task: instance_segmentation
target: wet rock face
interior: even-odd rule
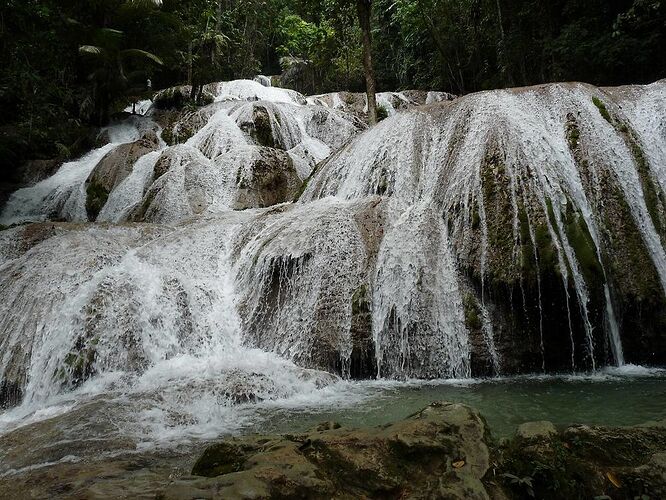
[[[665,359],[666,261],[663,232],[664,154],[664,81],[649,86],[602,90],[583,84],[560,84],[477,94],[396,114],[352,142],[319,167],[301,198],[302,203],[334,195],[352,201],[379,193],[393,210],[384,228],[385,234],[395,233],[393,241],[424,276],[433,267],[411,257],[419,255],[420,240],[403,221],[414,216],[414,205],[431,207],[446,221],[445,232],[432,223],[422,227],[430,242],[439,238],[454,252],[454,272],[470,350],[458,349],[458,356],[468,355],[471,375],[590,369],[607,364],[627,362],[656,364]],[[420,311],[411,297],[411,308],[389,310],[390,322],[378,316],[373,306],[373,328],[391,328],[396,331],[385,340],[414,348],[429,331],[434,301]],[[413,273],[404,267],[395,276],[394,289],[402,290]],[[421,293],[429,291],[425,281],[419,281]],[[441,336],[451,327],[439,327]],[[410,322],[413,327],[393,328]]]
[[[137,160],[152,151],[158,150],[159,140],[155,132],[150,131],[137,141],[121,145],[110,152],[97,164],[86,180],[86,210],[90,221],[94,221],[106,203],[109,195],[126,177],[130,175]]]
[[[292,497],[315,498],[457,498],[488,499],[482,480],[489,467],[490,454],[486,440],[488,431],[483,420],[477,412],[463,405],[448,403],[434,403],[428,407],[400,422],[374,429],[354,430],[342,428],[333,423],[326,423],[306,434],[286,436],[255,436],[226,441],[208,448],[193,467],[192,474],[212,478],[176,483],[173,491],[174,497],[190,489],[203,491],[216,488],[221,497],[246,498],[277,498]]]
[[[271,118],[268,111],[265,106],[254,106],[252,112],[251,121],[244,121],[239,124],[239,127],[252,138],[254,142],[262,146],[273,148],[277,145],[276,144],[271,124]]]
[[[188,101],[190,101],[192,91],[192,87],[188,85],[184,85],[182,86],[174,87],[160,91],[153,97],[153,107],[161,110],[178,109],[183,108]],[[201,91],[201,95],[196,97],[202,102],[207,103],[213,102],[214,98],[213,94],[206,87]]]
[[[400,92],[382,92],[375,94],[378,107],[384,109],[379,113],[383,113],[385,117],[392,115],[399,111],[404,111],[417,106],[452,100],[458,97],[450,93],[415,90],[408,90]],[[309,103],[344,111],[353,115],[367,122],[367,99],[365,93],[337,92],[308,97]]]
[[[19,405],[23,398],[23,394],[20,383],[3,380],[0,384],[0,410],[5,410]]]
[[[231,207],[236,210],[241,210],[249,208],[262,208],[293,200],[301,190],[302,182],[289,155],[283,151],[266,147],[254,148],[251,152],[245,149],[243,154],[250,158],[249,162],[243,161],[237,172],[237,190],[231,203]],[[239,153],[232,152],[216,159],[217,164],[223,164]]]
[[[370,317],[369,273],[381,240],[382,215],[380,199],[376,197],[350,205],[331,198],[308,206],[297,204],[277,207],[262,214],[241,229],[234,245],[235,286],[239,293],[237,303],[246,343],[295,360],[298,364],[358,378],[369,378],[377,372]]]

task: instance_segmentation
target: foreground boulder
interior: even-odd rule
[[[463,404],[437,402],[397,423],[369,429],[348,430],[334,423],[326,423],[304,434],[277,436],[254,436],[224,441],[208,448],[194,465],[193,474],[207,479],[183,478],[169,491],[174,498],[212,498],[211,491],[223,498],[429,498],[558,499],[607,499],[664,498],[666,494],[666,422],[623,428],[574,426],[558,432],[550,421],[522,424],[513,438],[497,446],[491,437],[485,419],[475,410]]]
[[[185,497],[184,491],[206,498],[208,492],[216,491],[217,498],[454,498],[483,499],[489,497],[481,480],[489,468],[488,430],[484,421],[476,411],[464,405],[449,403],[435,403],[398,423],[360,430],[345,429],[334,423],[326,423],[304,434],[279,436],[257,436],[228,440],[208,448],[194,466],[192,474],[209,478],[179,482],[171,492],[176,497]]]

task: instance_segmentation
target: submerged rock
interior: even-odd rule
[[[523,439],[529,440],[532,439],[546,439],[558,433],[554,425],[548,421],[536,421],[534,422],[527,422],[519,426],[516,432],[516,435]]]

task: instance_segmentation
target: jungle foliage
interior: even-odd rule
[[[309,94],[342,89],[357,91],[365,88],[362,47],[355,0],[1,0],[0,7],[0,151],[5,174],[27,159],[65,157],[78,153],[93,127],[106,123],[111,115],[132,101],[149,95],[148,79],[153,90],[187,82],[193,85],[193,99],[198,88],[210,81],[252,77],[256,74],[282,75],[281,84]],[[666,75],[666,0],[373,0],[372,5],[372,55],[378,90],[415,88],[441,90],[461,94],[479,90],[563,80],[580,80],[599,85],[651,82]]]

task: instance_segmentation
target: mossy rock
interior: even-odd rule
[[[313,173],[303,181],[297,193],[294,197],[294,202],[297,202],[301,197],[307,188],[314,174],[314,170]]]
[[[521,247],[522,276],[529,282],[536,282],[539,276],[550,275],[560,276],[559,263],[557,249],[553,240],[547,221],[550,216],[548,212],[552,210],[552,203],[547,199],[548,209],[544,212],[533,214],[532,219],[528,218],[527,210],[521,202],[518,213]],[[533,236],[530,230],[530,226],[532,226]]]
[[[425,498],[487,498],[482,479],[489,468],[488,432],[485,422],[477,412],[463,405],[441,402],[431,405],[399,422],[369,429],[348,429],[335,425],[320,426],[301,435],[265,436],[250,436],[226,441],[208,448],[194,466],[193,474],[205,477],[226,476],[210,482],[198,481],[202,484],[218,484],[216,495],[222,498],[246,498],[251,495],[269,498],[410,498],[416,495]],[[249,484],[253,490],[246,494]]]
[[[568,117],[566,130],[568,143],[569,143],[570,149],[574,150],[579,147],[580,135],[580,129],[572,114]]]
[[[388,118],[389,114],[387,109],[384,105],[381,105],[377,106],[377,120],[378,122],[382,121],[387,118]]]
[[[8,409],[19,405],[23,398],[23,391],[21,386],[18,382],[14,381],[2,380],[0,383],[0,410]]]
[[[604,283],[604,276],[603,269],[599,260],[597,250],[586,223],[579,211],[575,210],[572,203],[568,202],[566,206],[566,210],[563,217],[565,231],[568,240],[574,251],[579,266],[587,284],[591,287],[596,287]]]
[[[168,109],[182,109],[186,104],[189,98],[190,88],[189,86],[183,86],[181,87],[174,87],[158,92],[153,99],[153,105],[155,108],[163,110]]]
[[[596,106],[600,113],[603,118],[608,122],[612,124],[613,122],[612,118],[605,105],[598,97],[594,96],[592,99],[594,105]]]
[[[239,126],[243,131],[251,137],[256,145],[272,148],[279,148],[282,146],[276,142],[273,132],[271,120],[271,116],[265,105],[254,105],[252,113],[252,121],[240,123]],[[278,114],[275,120],[279,120]]]
[[[240,471],[243,470],[246,461],[248,457],[242,447],[231,442],[222,442],[206,449],[202,456],[196,462],[192,470],[193,475],[208,477],[214,477]]]
[[[463,304],[466,327],[471,330],[480,330],[482,326],[481,316],[482,314],[476,299],[471,293],[467,293],[463,299]]]
[[[376,377],[377,373],[377,363],[375,353],[375,344],[372,335],[372,308],[370,292],[368,284],[364,283],[356,289],[352,295],[351,302],[352,315],[350,333],[352,341],[352,350],[349,362],[349,376],[354,379],[372,379]]]
[[[629,148],[634,159],[646,205],[654,226],[664,242],[666,242],[666,211],[665,196],[659,184],[651,173],[649,163],[644,153],[641,145],[634,132],[630,129],[628,125],[621,123],[619,129],[623,136],[626,143]]]
[[[357,314],[366,313],[370,311],[370,305],[368,297],[368,288],[365,284],[356,289],[352,297],[352,315]]]
[[[513,232],[513,208],[509,188],[510,183],[504,158],[498,149],[491,147],[487,152],[481,167],[482,190],[488,237],[488,251],[487,272],[488,276],[495,285],[505,285],[512,286],[520,279],[520,270],[515,258],[516,241]]]
[[[254,128],[251,134],[254,140],[260,145],[273,148],[277,146],[276,145],[270,120],[270,115],[265,107],[258,106],[254,108],[253,115],[253,120]]]
[[[666,451],[666,428],[660,424],[655,426],[642,426],[622,428],[575,426],[554,434],[551,429],[547,434],[532,438],[517,436],[498,449],[499,465],[497,473],[505,493],[510,498],[523,499],[532,498],[553,499],[628,498],[662,498],[666,488],[666,477],[652,474],[656,454]]]
[[[108,200],[109,192],[103,185],[92,182],[86,186],[86,210],[89,221],[95,221],[100,212]]]
[[[95,336],[87,341],[82,337],[78,337],[74,347],[65,357],[62,365],[57,372],[57,376],[64,385],[71,388],[79,387],[82,384],[96,373],[95,364],[97,356],[96,347],[100,340]]]

